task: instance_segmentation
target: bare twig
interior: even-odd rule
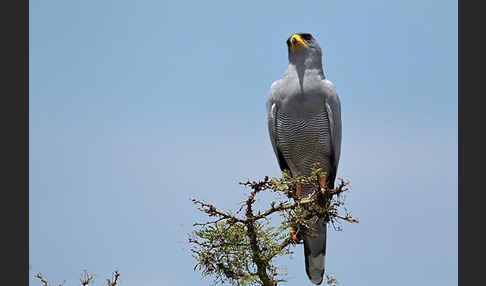
[[[41,273],[37,273],[35,277],[39,279],[43,284],[45,286],[51,286],[51,284],[47,281],[48,280],[44,278]],[[60,284],[57,285],[62,286],[64,282]]]
[[[81,275],[80,281],[83,286],[85,286],[92,282],[94,280],[95,276],[96,275],[89,274],[87,270],[83,270],[83,273]]]
[[[50,286],[50,285],[47,280],[43,277],[41,273],[38,273],[35,277],[39,279],[43,284],[45,286]]]
[[[190,200],[202,207],[198,208],[201,211],[207,213],[210,217],[213,216],[219,216],[229,221],[229,223],[234,222],[243,222],[243,220],[237,217],[232,215],[229,213],[222,212],[212,205],[203,201],[198,200],[194,198],[190,198]]]
[[[108,279],[107,280],[107,286],[116,286],[118,282],[119,276],[120,278],[120,272],[119,274],[118,270],[115,270],[112,274],[112,280]]]

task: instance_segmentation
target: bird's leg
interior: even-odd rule
[[[320,177],[320,190],[323,195],[325,194],[326,188],[326,175],[324,175]]]
[[[294,228],[291,226],[290,225],[289,231],[291,236],[293,240],[297,242],[298,240],[298,239],[295,232]]]
[[[327,188],[326,180],[327,176],[325,175],[324,175],[320,177],[320,183],[319,181],[321,194],[320,199],[322,199],[322,200],[320,204],[327,208],[329,204],[327,196],[329,194],[326,194]],[[326,212],[325,217],[328,217],[327,213]]]
[[[302,190],[302,184],[298,183],[296,187],[296,195],[299,200],[301,198]]]
[[[302,190],[302,184],[298,183],[296,187],[296,195],[297,199],[299,199],[301,198]],[[291,225],[289,229],[292,238],[294,241],[298,241],[298,239],[296,235],[295,231]]]

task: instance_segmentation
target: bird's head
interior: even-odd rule
[[[288,54],[290,62],[297,62],[309,60],[314,60],[319,59],[319,63],[322,56],[322,51],[319,45],[313,36],[309,33],[293,33],[286,42],[288,47]]]

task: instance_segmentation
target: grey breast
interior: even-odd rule
[[[304,118],[293,117],[288,114],[278,111],[276,115],[276,140],[280,150],[293,175],[310,175],[311,168],[314,163],[319,163],[321,168],[325,171],[329,170],[330,145],[331,146],[328,114],[323,104],[322,109]],[[308,194],[308,191],[303,190],[303,194]]]

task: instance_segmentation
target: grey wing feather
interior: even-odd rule
[[[268,128],[270,136],[271,143],[277,159],[281,171],[287,170],[290,171],[290,169],[283,156],[278,146],[278,143],[276,137],[277,132],[276,127],[276,121],[277,105],[274,101],[273,95],[274,91],[275,82],[271,88],[269,97],[267,101],[267,114]]]
[[[326,87],[328,95],[325,104],[328,115],[330,126],[331,139],[332,149],[332,153],[333,157],[331,162],[335,172],[337,172],[338,165],[339,163],[341,150],[342,132],[341,109],[339,97],[336,90],[330,81],[326,81]]]

